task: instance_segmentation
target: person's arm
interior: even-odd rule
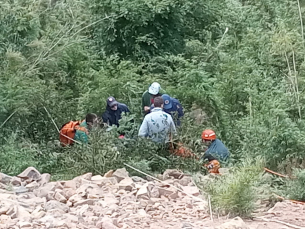
[[[106,111],[102,114],[102,118],[103,122],[108,124],[108,118],[107,111]]]
[[[148,125],[147,120],[145,117],[140,127],[139,131],[138,136],[145,137],[149,136],[148,135]]]
[[[180,118],[184,116],[183,108],[181,104],[177,104],[178,118]]]

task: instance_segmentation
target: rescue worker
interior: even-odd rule
[[[142,111],[143,111],[145,115],[149,113],[151,109],[150,109],[152,104],[154,103],[154,98],[162,95],[160,92],[161,87],[159,83],[155,82],[149,86],[148,90],[143,93],[142,98]]]
[[[213,130],[209,129],[207,129],[202,132],[201,138],[202,136],[202,142],[208,147],[206,151],[205,152],[203,159],[206,159],[210,162],[206,165],[205,165],[208,169],[210,173],[219,173],[218,170],[220,167],[219,159],[221,161],[225,161],[229,158],[230,154],[229,150],[226,147],[220,140],[216,138],[216,134]]]
[[[96,114],[92,113],[88,113],[86,116],[85,120],[78,126],[81,128],[76,129],[75,136],[74,135],[74,140],[80,142],[84,143],[88,143],[88,136],[89,132],[92,128],[98,124],[98,117]]]
[[[102,115],[102,121],[110,126],[115,125],[119,126],[119,121],[122,117],[122,113],[128,113],[130,112],[128,107],[125,104],[117,102],[115,98],[111,96],[109,97],[108,97],[106,102],[107,102],[106,110]]]
[[[169,142],[169,136],[175,134],[176,134],[176,130],[175,125],[171,116],[163,111],[164,102],[161,96],[159,96],[154,98],[154,107],[150,113],[146,115],[140,127],[138,135],[142,137],[149,137],[152,141],[160,143],[164,143]]]
[[[171,115],[174,121],[177,126],[180,126],[181,124],[180,118],[183,117],[184,114],[182,105],[180,104],[179,100],[176,99],[171,97],[167,94],[163,94],[162,97],[164,101],[164,104],[163,111]]]

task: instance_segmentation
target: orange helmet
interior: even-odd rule
[[[207,129],[203,131],[201,136],[203,140],[214,140],[216,139],[216,135],[214,131],[210,129]]]

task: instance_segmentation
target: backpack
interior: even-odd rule
[[[60,128],[60,137],[59,135],[61,146],[73,145],[74,143],[74,137],[77,129],[78,130],[83,131],[88,134],[88,132],[86,128],[84,127],[80,127],[81,121],[70,121],[66,123]]]

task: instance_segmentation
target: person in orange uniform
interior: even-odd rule
[[[207,148],[203,158],[205,161],[206,159],[210,162],[204,166],[208,169],[209,173],[214,173],[219,174],[220,163],[219,160],[221,161],[225,161],[229,158],[230,154],[229,150],[227,148],[220,140],[216,138],[216,134],[213,130],[209,129],[207,129],[202,132],[201,138],[202,136],[202,141]]]

